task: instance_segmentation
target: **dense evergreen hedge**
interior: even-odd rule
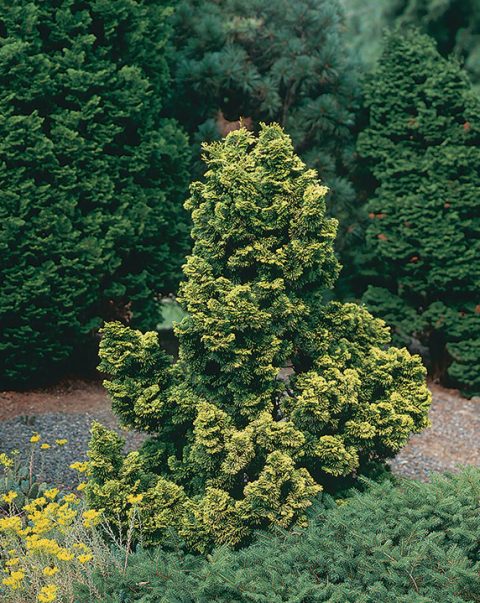
[[[125,574],[116,573],[97,579],[102,603],[212,603],[327,603],[459,603],[480,601],[480,517],[478,510],[480,491],[480,470],[470,469],[457,476],[435,477],[429,485],[406,480],[396,487],[390,482],[372,486],[366,493],[357,494],[340,506],[327,503],[316,505],[310,514],[309,529],[260,536],[254,544],[239,552],[219,549],[207,558],[186,555],[180,550],[168,552],[160,549],[141,551],[131,557]],[[79,602],[89,601],[80,595]]]
[[[368,122],[358,141],[358,149],[373,180],[373,187],[367,209],[371,221],[366,234],[369,259],[364,268],[365,281],[371,283],[364,298],[371,311],[384,319],[394,328],[397,341],[408,344],[414,336],[429,349],[433,374],[472,391],[480,391],[480,223],[479,202],[480,180],[480,103],[458,62],[440,57],[431,38],[413,31],[398,31],[389,38],[378,66],[365,84],[365,104],[368,111]]]
[[[187,181],[188,144],[176,122],[159,117],[169,90],[169,76],[164,49],[169,32],[169,9],[148,0],[119,0],[115,2],[66,0],[17,0],[1,3],[0,22],[0,285],[0,387],[17,382],[51,377],[55,368],[69,360],[74,350],[87,342],[87,336],[100,326],[102,318],[131,319],[136,325],[154,327],[158,316],[156,293],[175,290],[188,234],[182,205]]]

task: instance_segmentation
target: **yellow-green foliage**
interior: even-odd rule
[[[425,428],[430,398],[421,361],[403,349],[388,349],[389,336],[384,324],[358,305],[325,302],[325,292],[334,284],[339,268],[333,250],[337,222],[325,216],[326,189],[294,153],[291,142],[279,126],[263,126],[258,138],[243,129],[230,134],[224,141],[205,146],[206,181],[193,183],[186,207],[192,212],[194,249],[184,268],[186,279],[180,290],[180,300],[188,314],[175,328],[180,341],[179,361],[172,363],[161,350],[156,332],[143,334],[114,322],[105,326],[101,348],[101,370],[111,375],[107,383],[115,410],[124,424],[153,434],[141,450],[123,456],[121,438],[97,424],[93,428],[87,493],[92,504],[114,517],[126,515],[127,495],[145,494],[138,507],[146,539],[159,542],[172,530],[184,538],[190,547],[203,551],[214,544],[240,545],[257,528],[306,522],[304,511],[324,485],[360,473],[368,462],[392,456],[405,444],[410,434]]]

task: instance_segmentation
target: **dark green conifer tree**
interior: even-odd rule
[[[367,290],[365,300],[373,313],[383,318],[394,328],[398,341],[409,342],[413,336],[429,348],[435,374],[475,391],[480,389],[480,125],[480,102],[472,91],[468,79],[456,61],[441,58],[430,38],[415,31],[398,31],[388,38],[379,66],[365,85],[365,101],[369,116],[368,126],[359,136],[358,149],[375,181],[375,187],[367,207],[371,223],[367,230],[368,262],[364,273],[376,283]]]
[[[154,327],[158,317],[156,294],[175,290],[189,233],[181,205],[187,181],[188,143],[175,121],[159,118],[169,90],[169,73],[164,51],[169,31],[169,9],[148,0],[119,0],[115,2],[66,0],[2,0],[0,16],[0,382],[2,386],[32,378],[42,380],[71,358],[72,352],[87,342],[87,336],[99,327],[103,318],[129,319],[139,326]]]
[[[401,25],[416,26],[435,39],[439,52],[444,56],[454,54],[461,60],[477,91],[480,83],[480,1],[474,0],[341,0],[345,10],[348,30],[348,43],[359,63],[368,71],[374,66],[382,51],[382,39],[385,29]]]
[[[340,222],[338,245],[342,247],[347,239],[355,236],[356,214],[355,194],[347,176],[353,157],[353,142],[350,131],[353,121],[351,110],[355,94],[355,70],[351,67],[345,45],[343,13],[337,0],[278,0],[271,2],[259,0],[180,0],[175,17],[175,77],[174,114],[190,133],[195,145],[197,162],[201,142],[220,138],[238,126],[242,117],[246,126],[255,131],[261,122],[278,122],[292,138],[296,150],[308,165],[318,170],[331,190],[328,206]]]
[[[426,427],[430,398],[421,361],[404,350],[386,347],[390,339],[384,324],[357,305],[325,301],[325,294],[334,283],[339,270],[333,249],[337,222],[325,215],[326,188],[295,154],[291,142],[278,125],[263,126],[258,138],[244,129],[230,133],[225,140],[205,147],[206,181],[193,183],[187,206],[192,213],[194,248],[184,268],[186,279],[179,292],[188,315],[175,327],[181,344],[178,362],[171,364],[160,348],[157,332],[143,334],[115,322],[105,326],[100,349],[101,369],[111,377],[106,383],[116,412],[124,424],[152,434],[143,448],[124,457],[119,436],[95,424],[90,450],[88,498],[95,507],[104,509],[108,517],[128,519],[130,494],[142,493],[141,512],[143,538],[159,542],[173,529],[193,548],[203,550],[220,543],[235,545],[247,541],[255,529],[304,522],[304,512],[321,487],[343,485],[372,463],[393,455],[407,442],[409,435]]]
[[[441,54],[446,57],[451,54],[456,55],[462,62],[472,82],[477,88],[477,94],[480,81],[480,2],[476,0],[425,0],[402,0],[404,6],[398,19],[399,24],[415,26],[420,26],[422,31],[433,37]]]

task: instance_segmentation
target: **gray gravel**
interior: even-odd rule
[[[390,464],[394,473],[407,477],[427,481],[432,472],[458,471],[462,466],[471,465],[480,466],[480,398],[465,399],[455,390],[451,390],[432,384],[431,387],[433,398],[430,414],[431,427],[420,434],[412,436],[409,443]]]
[[[68,467],[74,461],[84,460],[90,437],[89,431],[92,422],[96,420],[122,434],[127,443],[126,450],[136,449],[144,438],[142,434],[120,430],[116,419],[112,414],[107,396],[101,386],[79,383],[60,391],[20,394],[4,392],[3,399],[4,408],[9,408],[9,412],[0,423],[0,451],[19,450],[28,455],[29,440],[33,432],[38,432],[42,437],[42,441],[51,444],[52,448],[40,454],[39,470],[42,476],[48,482],[71,487],[78,483],[78,474]],[[409,443],[391,463],[392,470],[398,475],[427,481],[432,472],[454,471],[465,465],[480,465],[480,398],[465,399],[454,390],[448,390],[432,384],[433,402],[430,414],[432,426],[421,434],[413,436]],[[64,447],[60,448],[54,444],[57,438],[67,438],[70,442]],[[79,412],[63,412],[64,408],[75,408]],[[43,407],[41,411],[36,405],[41,400]],[[15,408],[25,414],[14,415]]]
[[[86,452],[90,436],[90,427],[94,419],[119,432],[126,441],[126,450],[131,450],[137,448],[143,438],[142,434],[121,430],[109,414],[46,413],[34,416],[10,418],[0,423],[0,451],[9,452],[15,449],[20,451],[19,457],[25,459],[29,456],[31,450],[29,440],[34,432],[38,432],[41,437],[41,441],[50,444],[51,448],[47,450],[40,450],[37,444],[35,460],[36,475],[41,481],[70,488],[76,486],[79,481],[79,473],[69,468],[73,462],[86,460]],[[67,439],[68,443],[61,447],[55,444],[55,439]]]

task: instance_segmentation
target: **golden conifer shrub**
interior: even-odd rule
[[[217,544],[238,545],[248,540],[255,529],[305,523],[305,511],[322,488],[335,488],[365,471],[368,465],[393,456],[407,442],[409,435],[427,427],[430,397],[421,360],[404,349],[389,348],[389,334],[383,322],[372,317],[363,307],[326,300],[340,269],[333,248],[337,223],[325,214],[326,188],[295,154],[289,138],[278,125],[263,126],[258,137],[243,129],[230,133],[225,140],[204,146],[206,167],[205,182],[194,182],[186,206],[191,213],[194,248],[184,268],[185,280],[178,295],[187,315],[175,328],[181,346],[176,363],[162,352],[156,332],[140,333],[116,322],[105,325],[100,351],[101,370],[111,375],[106,382],[115,411],[125,425],[152,435],[140,450],[123,455],[121,437],[97,424],[93,426],[87,494],[92,505],[113,517],[128,516],[128,496],[143,495],[138,507],[145,538],[157,543],[174,530],[193,549],[204,551]]]

